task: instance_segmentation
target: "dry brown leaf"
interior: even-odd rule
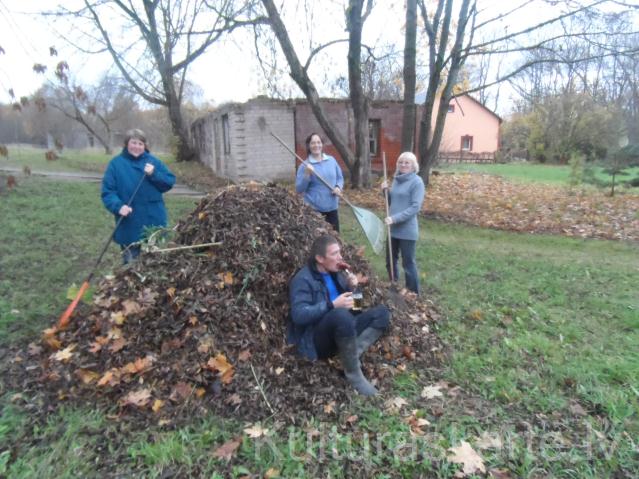
[[[96,372],[86,369],[77,369],[76,374],[84,384],[89,384],[93,382],[98,380],[99,377],[100,379],[100,374]]]
[[[229,461],[235,456],[237,450],[243,441],[241,436],[237,438],[229,441],[224,444],[218,448],[213,452],[213,456],[217,458]]]
[[[432,386],[427,386],[423,388],[421,393],[421,397],[427,399],[432,399],[436,397],[443,397],[443,395],[441,391],[441,386],[435,385],[430,385]]]
[[[253,438],[257,438],[262,436],[266,436],[268,433],[268,429],[264,428],[258,423],[255,424],[242,430],[250,437]]]
[[[194,387],[190,384],[186,382],[180,381],[174,385],[171,392],[170,399],[175,402],[182,401],[190,397],[193,391]]]
[[[114,353],[119,351],[126,346],[127,342],[124,338],[119,338],[115,340],[114,340],[112,344],[109,346],[109,350]]]
[[[447,460],[452,463],[462,464],[462,472],[464,476],[474,474],[478,472],[481,473],[485,473],[486,471],[483,460],[471,446],[467,441],[461,441],[460,446],[448,449],[449,453],[447,456]]]
[[[280,469],[270,468],[265,472],[264,477],[264,479],[271,479],[275,478],[280,477]]]
[[[232,395],[225,399],[225,403],[234,405],[238,405],[242,403],[242,401],[241,397],[237,394],[232,394]]]
[[[124,397],[120,402],[122,406],[127,406],[129,405],[137,407],[142,407],[146,406],[149,402],[151,398],[151,391],[147,388],[145,388],[140,390],[131,392]]]
[[[209,359],[207,363],[208,368],[219,373],[221,379],[224,384],[229,384],[232,380],[234,374],[234,370],[233,366],[229,363],[227,359],[224,355],[220,353],[213,358]]]
[[[77,345],[74,344],[70,345],[66,348],[55,353],[51,356],[54,360],[62,362],[66,362],[70,360],[71,359],[73,355],[72,351],[73,351]]]
[[[128,299],[122,302],[122,307],[124,308],[123,312],[124,316],[128,316],[140,313],[142,310],[141,306],[135,301]]]
[[[244,362],[248,360],[251,356],[251,354],[250,350],[247,349],[240,352],[238,356],[238,360]]]
[[[118,368],[113,368],[103,374],[97,384],[99,386],[113,386],[117,385],[120,381],[120,372]]]
[[[137,358],[135,361],[128,363],[119,370],[123,373],[130,374],[135,374],[143,372],[149,369],[152,365],[155,360],[153,356],[148,355],[143,358]]]
[[[126,318],[125,314],[121,311],[117,311],[119,312],[115,312],[111,313],[110,317],[110,321],[119,326],[123,325],[126,319]]]
[[[492,435],[488,431],[484,431],[474,442],[476,447],[479,449],[501,449],[503,445],[500,437],[496,434]]]
[[[153,403],[152,408],[151,408],[154,413],[158,413],[164,405],[164,401],[159,399],[155,399]]]
[[[324,405],[324,411],[327,415],[328,414],[334,413],[335,401],[330,401],[329,403]]]

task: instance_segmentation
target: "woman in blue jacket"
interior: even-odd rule
[[[421,209],[424,200],[425,190],[424,183],[418,174],[419,166],[415,155],[410,152],[404,152],[398,157],[396,170],[389,193],[390,209],[389,216],[385,218],[385,223],[391,227],[391,246],[394,277],[390,281],[397,281],[397,270],[399,254],[401,253],[406,285],[407,289],[419,294],[419,279],[415,256],[416,250],[416,242],[419,236],[417,216]],[[390,277],[390,259],[387,253],[387,267]],[[383,182],[382,189],[388,188],[388,184]]]
[[[305,202],[323,215],[328,223],[332,225],[335,231],[339,232],[339,218],[338,214],[339,200],[343,190],[344,178],[340,167],[335,158],[323,153],[323,143],[318,133],[311,133],[306,140],[308,159],[298,168],[296,179],[296,192],[304,194]],[[333,188],[329,189],[314,173],[322,177]]]
[[[125,264],[135,259],[140,254],[140,245],[131,245],[141,240],[145,228],[155,226],[164,227],[167,223],[167,212],[161,195],[172,188],[175,182],[175,177],[159,159],[150,154],[144,132],[136,129],[127,132],[124,141],[124,147],[121,153],[110,161],[103,177],[101,195],[103,204],[115,217],[116,225],[121,216],[122,220],[115,232],[114,239],[120,246],[123,251],[123,260]],[[132,201],[131,197],[139,183],[140,187]]]

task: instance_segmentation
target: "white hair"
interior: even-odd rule
[[[414,172],[417,173],[419,172],[419,164],[415,155],[411,152],[408,151],[406,152],[401,153],[397,160],[396,169],[396,174],[399,170],[399,161],[402,160],[407,160],[411,162]]]

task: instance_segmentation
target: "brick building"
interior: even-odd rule
[[[240,104],[234,103],[225,105],[208,115],[195,121],[192,126],[192,134],[202,162],[210,166],[217,175],[236,181],[255,180],[267,181],[280,179],[289,180],[294,179],[296,162],[292,155],[271,136],[270,132],[275,133],[301,157],[306,158],[305,138],[312,132],[319,132],[324,141],[324,152],[341,160],[340,155],[325,135],[306,100],[295,100],[283,101],[259,97]],[[444,154],[468,158],[479,155],[492,159],[499,146],[499,127],[501,119],[470,97],[459,97],[450,104],[440,151]],[[401,136],[403,105],[400,101],[380,101],[369,104],[369,141],[372,169],[378,171],[382,170],[382,153],[386,154],[389,171],[394,171],[396,159],[401,152]],[[354,119],[348,100],[336,99],[321,99],[323,108],[354,149]],[[421,108],[417,108],[417,123],[421,116]],[[345,174],[347,170],[342,163]]]

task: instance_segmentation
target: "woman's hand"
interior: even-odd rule
[[[334,308],[341,308],[352,309],[354,302],[351,292],[345,292],[336,298],[333,302]]]
[[[384,223],[387,225],[391,225],[393,224],[393,220],[392,217],[389,216],[384,219]]]
[[[153,174],[155,169],[154,165],[150,163],[146,163],[144,167],[144,172],[147,176],[151,176]]]
[[[131,207],[127,205],[123,205],[118,212],[120,216],[125,217],[126,217],[132,213],[133,211],[133,209]]]
[[[388,189],[388,182],[389,181],[385,180],[381,183],[381,189],[384,190]]]
[[[304,170],[305,175],[309,176],[314,173],[315,173],[315,171],[314,167],[309,163],[308,162],[305,166],[305,172]]]

